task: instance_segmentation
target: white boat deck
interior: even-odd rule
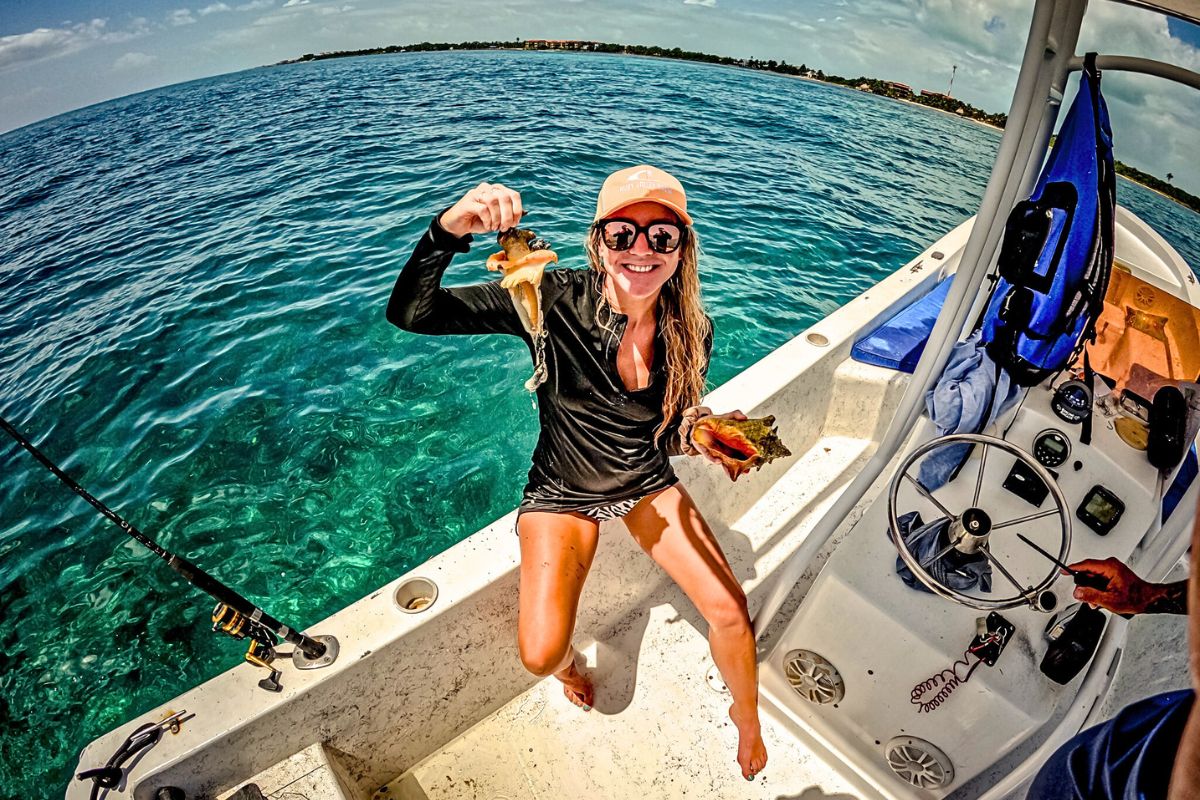
[[[407,800],[538,800],[555,797],[604,798],[628,797],[631,781],[648,798],[859,798],[828,766],[767,715],[762,729],[769,756],[768,768],[753,782],[744,781],[736,762],[737,732],[727,716],[729,694],[716,691],[705,678],[712,665],[705,636],[693,626],[691,609],[675,607],[688,601],[681,598],[652,606],[628,628],[585,653],[597,691],[595,708],[587,713],[568,703],[555,679],[543,680],[391,783],[374,797]]]
[[[762,706],[763,735],[770,755],[767,769],[753,782],[744,781],[736,762],[737,731],[726,714],[731,700],[713,666],[702,619],[679,589],[635,545],[620,521],[605,523],[592,574],[599,576],[632,561],[650,576],[651,588],[637,608],[616,621],[591,612],[604,606],[610,584],[600,578],[585,584],[576,641],[596,688],[595,708],[587,713],[568,702],[554,678],[538,681],[375,792],[375,800],[518,800],[569,795],[584,798],[627,797],[631,780],[653,798],[803,798],[807,800],[859,800],[862,796]],[[788,466],[793,479],[780,481],[728,527],[711,514],[712,525],[756,610],[757,588],[786,555],[781,540],[804,536],[872,451],[872,441],[839,436],[822,437]],[[337,761],[316,744],[249,779],[273,800],[292,800],[296,797],[359,798],[352,781],[341,781]],[[510,646],[493,648],[516,661],[515,639]],[[394,735],[419,738],[420,730],[397,730]],[[702,509],[706,505],[704,487],[694,485]],[[229,798],[236,788],[219,795]]]
[[[691,624],[672,624],[682,616],[670,601],[647,610],[643,628],[632,627],[604,645],[585,652],[592,677],[597,681],[597,707],[587,714],[568,703],[554,679],[542,681],[381,789],[374,800],[538,800],[561,797],[614,798],[628,795],[631,777],[647,798],[771,798],[775,800],[857,800],[869,796],[843,779],[764,708],[763,733],[770,757],[768,767],[752,784],[742,780],[735,761],[737,734],[725,713],[729,700],[710,685],[705,673],[712,667],[705,640]],[[1160,653],[1162,661],[1147,674],[1148,662],[1123,663],[1099,716],[1105,719],[1130,702],[1187,685],[1184,617],[1149,616],[1131,622],[1128,647]],[[637,650],[634,662],[619,654]],[[670,653],[671,663],[657,660]],[[1183,579],[1182,569],[1171,580]]]

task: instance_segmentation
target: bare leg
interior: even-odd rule
[[[712,532],[682,485],[677,484],[642,501],[624,519],[635,541],[676,581],[709,624],[708,638],[713,658],[733,698],[729,714],[739,732],[738,762],[744,777],[751,780],[766,765],[767,755],[761,736],[758,709],[757,664],[755,641],[744,594]]]
[[[518,642],[522,662],[529,671],[540,676],[553,675],[563,683],[565,696],[573,703],[589,711],[594,699],[592,683],[577,668],[571,643],[580,593],[594,557],[598,540],[598,523],[581,515],[567,513],[527,512],[520,515],[518,526],[521,548]]]

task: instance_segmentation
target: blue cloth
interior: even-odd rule
[[[1166,797],[1172,768],[1182,733],[1194,700],[1194,693],[1190,689],[1161,694],[1127,706],[1111,720],[1083,731],[1064,744],[1046,763],[1035,778],[1026,800],[1161,800]]]
[[[1010,381],[1007,371],[998,370],[980,342],[981,334],[978,330],[967,339],[956,344],[941,377],[926,396],[926,409],[940,436],[955,433],[978,433],[994,422],[1019,396],[1021,389]],[[936,449],[922,460],[918,479],[930,492],[945,485],[954,475],[970,453],[971,445],[963,444]]]
[[[953,550],[935,561],[934,556],[946,547],[949,541],[946,533],[950,520],[944,516],[923,525],[919,512],[907,512],[898,518],[900,533],[908,547],[924,570],[937,581],[950,588],[961,591],[977,587],[984,592],[991,592],[991,568],[983,554],[968,555]],[[896,562],[896,571],[906,585],[914,589],[930,592],[917,578],[898,556]]]

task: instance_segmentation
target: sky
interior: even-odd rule
[[[735,57],[784,60],[848,77],[864,75],[900,81],[920,90],[947,91],[954,66],[953,95],[988,111],[1007,111],[1032,11],[1033,0],[603,0],[442,0],[165,0],[0,0],[0,133],[85,105],[169,84],[268,64],[307,53],[431,41],[567,38],[676,47]],[[1200,92],[1156,78],[1108,72],[1102,82],[1113,118],[1117,158],[1132,165],[1200,195]],[[1158,58],[1200,72],[1200,27],[1105,0],[1092,1],[1077,50]]]

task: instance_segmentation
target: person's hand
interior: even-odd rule
[[[439,222],[443,229],[457,237],[473,234],[479,234],[510,229],[517,224],[525,212],[518,192],[500,184],[482,183],[469,191],[450,208],[441,215]]]
[[[721,419],[733,419],[741,421],[749,418],[739,410],[733,411],[718,415],[712,413],[711,409],[704,407],[698,407],[700,413],[688,428],[686,441],[697,454],[716,464],[723,466],[723,462],[713,451],[694,440],[691,435],[692,428],[696,422],[703,418],[710,417]]]
[[[1118,614],[1142,614],[1150,604],[1161,595],[1162,585],[1144,581],[1118,559],[1111,557],[1103,560],[1087,559],[1068,566],[1079,572],[1100,577],[1108,581],[1107,587],[1100,589],[1076,585],[1073,595],[1076,600],[1100,607]]]

